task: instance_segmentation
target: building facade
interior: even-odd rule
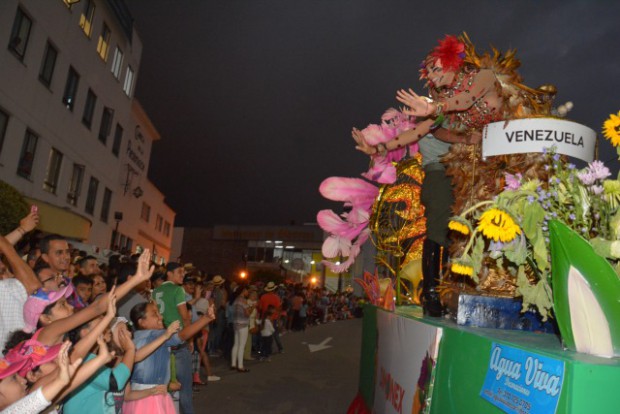
[[[156,250],[161,258],[169,259],[175,213],[164,203],[164,197],[147,178],[152,143],[161,138],[139,103],[133,96],[142,54],[142,42],[133,27],[133,20],[123,0],[3,0],[0,4],[0,179],[15,187],[32,203],[38,205],[41,215],[40,230],[61,234],[99,251],[114,248],[133,252],[138,245]]]

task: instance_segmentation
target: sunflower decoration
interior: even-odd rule
[[[456,216],[451,218],[448,224],[448,229],[466,236],[473,233],[470,222],[464,218],[460,216]]]
[[[522,233],[520,228],[510,214],[503,210],[495,207],[484,212],[479,219],[477,230],[481,232],[486,238],[491,239],[496,242],[509,243],[518,235]]]
[[[620,112],[617,114],[611,114],[609,118],[604,122],[603,127],[603,135],[610,141],[613,146],[617,148],[620,144]]]

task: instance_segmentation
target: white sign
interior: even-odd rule
[[[571,121],[549,118],[527,118],[493,123],[486,126],[483,132],[483,138],[482,153],[483,157],[499,155],[540,152],[555,146],[555,152],[577,158],[587,162],[593,161],[596,138],[595,131],[585,126]]]
[[[378,340],[373,413],[380,414],[407,414],[419,411],[414,400],[423,392],[431,393],[429,389],[423,390],[418,388],[418,383],[424,372],[430,377],[432,369],[428,370],[422,369],[423,364],[434,363],[437,357],[439,340],[442,332],[440,328],[378,309],[377,314]]]

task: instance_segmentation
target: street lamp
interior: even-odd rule
[[[243,281],[244,280],[247,278],[247,272],[243,271],[241,271],[240,273],[240,277]]]

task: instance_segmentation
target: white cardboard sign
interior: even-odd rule
[[[527,118],[508,121],[502,121],[489,124],[483,129],[482,153],[483,157],[499,155],[540,152],[547,148],[555,147],[555,152],[577,158],[587,162],[593,162],[596,139],[595,131],[583,125],[571,121],[549,118]]]

